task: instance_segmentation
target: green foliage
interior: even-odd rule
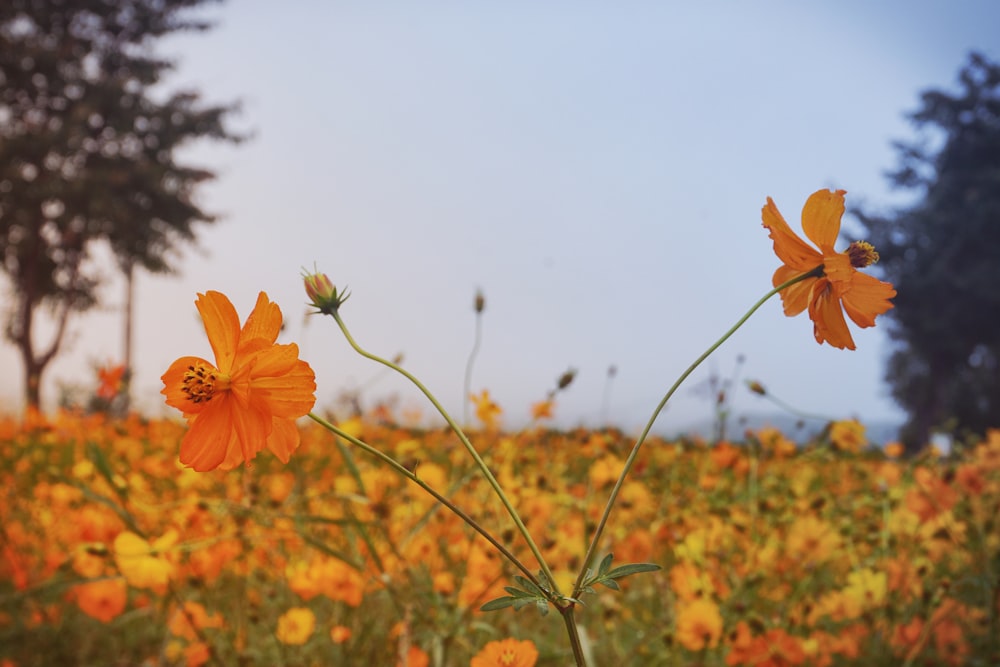
[[[924,445],[931,430],[945,430],[959,436],[980,435],[996,424],[1000,408],[1000,280],[1000,119],[1000,66],[973,52],[959,75],[960,91],[955,94],[933,89],[923,93],[921,107],[909,116],[921,133],[919,142],[897,144],[900,166],[888,175],[894,187],[914,194],[914,204],[885,217],[859,211],[858,217],[881,255],[881,271],[898,289],[894,310],[889,312],[890,334],[896,343],[886,374],[895,399],[910,415],[902,436],[909,448]]]
[[[105,276],[85,263],[98,241],[110,245],[124,271],[138,265],[154,272],[169,271],[177,244],[195,240],[193,224],[214,220],[191,199],[196,186],[214,176],[212,172],[176,162],[174,152],[194,139],[239,140],[223,126],[234,106],[201,106],[198,94],[187,90],[165,95],[160,81],[173,64],[152,54],[151,41],[178,31],[208,29],[207,23],[182,17],[180,13],[203,4],[205,0],[127,0],[111,3],[88,0],[8,0],[0,4],[0,267],[9,277],[16,296],[4,332],[23,354],[29,403],[36,404],[40,374],[59,349],[68,314],[95,306],[97,288]],[[58,327],[52,343],[41,353],[32,337],[33,318],[39,305],[52,307]]]

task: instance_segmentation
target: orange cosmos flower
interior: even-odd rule
[[[315,375],[309,364],[299,359],[296,344],[275,345],[282,321],[280,309],[261,291],[254,308],[241,329],[237,312],[227,297],[218,291],[198,295],[197,303],[217,364],[192,356],[177,359],[162,377],[167,404],[182,411],[191,425],[181,444],[180,461],[199,472],[219,468],[226,470],[251,459],[266,446],[284,463],[300,443],[295,419],[309,413],[315,401]]]
[[[529,640],[520,641],[512,638],[488,642],[480,652],[471,659],[470,667],[534,667],[538,658],[538,652],[533,642]]]
[[[840,349],[856,349],[844,317],[844,311],[861,328],[874,326],[875,318],[893,307],[889,300],[897,294],[892,285],[856,270],[874,264],[879,258],[872,245],[866,242],[854,242],[843,253],[834,250],[845,208],[844,200],[845,190],[820,190],[809,197],[802,211],[802,226],[806,235],[820,250],[811,247],[792,231],[769,196],[762,210],[763,226],[769,230],[775,253],[784,264],[775,271],[772,282],[775,287],[797,276],[817,271],[817,275],[796,283],[780,292],[786,316],[795,316],[807,309],[814,324],[814,335],[818,343],[826,342]]]
[[[125,364],[114,366],[109,365],[97,369],[98,381],[98,387],[95,393],[100,398],[110,400],[117,396],[121,390],[126,369]]]

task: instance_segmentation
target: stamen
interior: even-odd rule
[[[854,268],[864,268],[875,263],[879,260],[879,255],[875,250],[873,245],[865,241],[857,241],[850,244],[846,252],[850,260],[851,264]]]
[[[205,364],[190,365],[185,372],[181,390],[187,395],[189,400],[196,404],[210,401],[216,392],[226,389],[228,384],[224,379],[220,379],[218,371],[212,366]]]

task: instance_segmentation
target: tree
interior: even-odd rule
[[[888,175],[893,187],[913,193],[915,203],[887,217],[855,212],[881,255],[881,269],[898,290],[894,309],[888,313],[890,335],[895,344],[885,373],[895,399],[909,414],[901,436],[908,448],[922,447],[935,430],[961,437],[983,434],[988,427],[1000,426],[1000,66],[973,52],[959,75],[960,92],[954,94],[934,89],[922,92],[920,108],[909,116],[921,133],[920,141],[897,144],[899,167]]]
[[[215,218],[197,206],[191,197],[197,185],[215,177],[211,171],[177,163],[174,151],[195,139],[241,140],[223,124],[237,106],[200,106],[198,93],[183,91],[167,95],[157,85],[174,64],[152,54],[154,40],[179,31],[205,31],[211,25],[185,14],[207,0],[4,0],[0,5],[0,248],[3,269],[14,289],[4,334],[17,346],[23,361],[25,394],[29,406],[39,406],[42,372],[60,350],[70,315],[96,305],[96,289],[106,277],[87,262],[97,243],[109,244],[128,280],[135,265],[153,272],[171,272],[179,243],[195,241],[194,223],[211,223]],[[48,345],[38,344],[35,324],[42,306],[47,307],[56,325]]]

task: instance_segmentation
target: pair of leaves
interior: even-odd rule
[[[514,579],[521,588],[510,586],[503,587],[508,595],[487,602],[481,607],[481,611],[492,611],[512,607],[517,611],[526,606],[535,605],[543,616],[548,613],[548,605],[553,596],[552,592],[517,574]],[[634,563],[612,568],[613,554],[609,553],[602,560],[595,575],[590,570],[581,587],[581,593],[595,593],[593,585],[600,584],[614,590],[621,590],[617,580],[633,574],[656,571],[661,569],[659,565],[648,563]],[[572,603],[580,603],[580,600],[563,596],[562,599]]]
[[[512,579],[523,588],[518,588],[511,586],[505,586],[504,590],[511,594],[487,602],[479,609],[483,611],[492,611],[512,607],[517,611],[526,606],[535,605],[543,616],[548,613],[548,604],[551,593],[528,579],[516,574]]]
[[[602,560],[595,575],[585,579],[581,588],[581,592],[594,593],[593,585],[600,584],[614,590],[620,590],[620,586],[616,580],[633,574],[661,570],[660,566],[652,563],[634,563],[622,565],[612,569],[613,554],[609,553]]]

